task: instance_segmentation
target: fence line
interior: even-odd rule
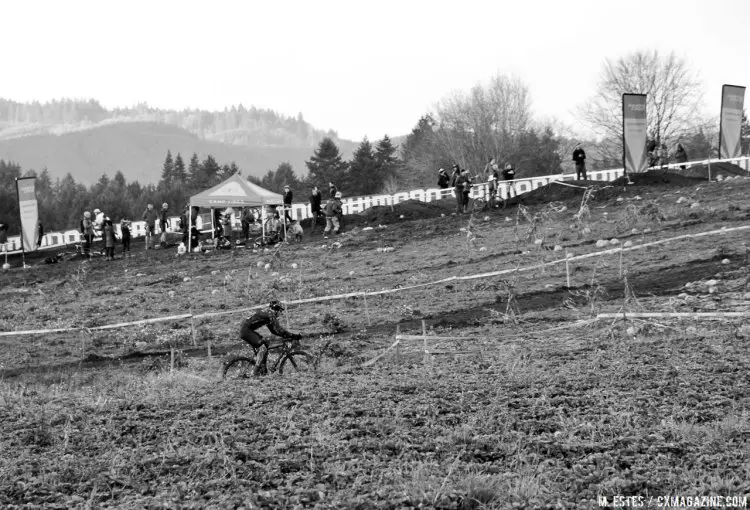
[[[285,301],[285,305],[294,305],[330,301],[358,297],[383,295],[402,292],[418,288],[442,284],[457,281],[464,281],[538,270],[553,265],[607,255],[643,249],[675,241],[682,240],[746,230],[750,229],[750,224],[737,227],[720,229],[692,234],[688,234],[626,247],[620,246],[616,248],[579,255],[528,266],[463,276],[453,276],[434,281],[377,291],[357,291],[348,293]],[[190,314],[184,314],[92,327],[75,327],[40,330],[27,330],[4,332],[0,332],[0,337],[17,336],[77,331],[85,330],[90,331],[103,330],[189,318],[198,319],[246,312],[261,309],[267,305],[263,304],[238,309],[214,312],[208,312],[196,315]]]
[[[427,203],[437,200],[454,197],[453,189],[428,188],[401,192],[391,195],[377,195],[350,197],[342,199],[343,210],[344,214],[356,214],[374,206],[388,206],[395,205],[402,201],[416,199]],[[573,174],[556,174],[519,178],[514,181],[518,194],[526,193],[553,182],[564,184],[565,179]],[[59,248],[71,243],[81,242],[81,234],[78,230],[70,229],[62,232],[52,232],[45,234],[41,249]],[[717,160],[699,160],[683,163],[676,163],[654,168],[678,169],[682,165],[688,166],[727,162],[738,165],[750,174],[750,156]],[[613,181],[625,174],[622,168],[587,171],[591,181]],[[313,217],[309,204],[292,203],[292,214],[294,218],[305,219]],[[133,237],[141,237],[145,235],[145,221],[132,221],[132,229]],[[487,183],[480,183],[472,189],[471,197],[484,196],[487,192]],[[14,249],[9,254],[20,253],[20,236],[8,237],[8,244]],[[206,219],[201,218],[197,227],[201,229],[213,224],[210,215],[202,214]],[[501,195],[507,199],[509,194],[509,185],[504,181],[500,181],[499,188]],[[172,216],[168,220],[171,230],[177,230],[180,216]],[[61,242],[52,244],[51,240],[60,238]],[[119,232],[119,222],[114,225],[117,232]],[[155,233],[160,234],[158,221]],[[233,225],[237,228],[238,224],[235,218]]]

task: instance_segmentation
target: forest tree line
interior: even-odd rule
[[[45,128],[55,126],[57,134],[108,121],[145,121],[158,122],[177,126],[206,139],[234,145],[253,146],[313,147],[326,137],[338,140],[338,134],[331,130],[326,131],[313,128],[300,113],[295,117],[282,115],[272,110],[240,105],[234,105],[221,111],[211,111],[194,109],[176,110],[164,110],[142,103],[133,107],[108,110],[95,100],[62,99],[41,103],[37,101],[22,103],[0,98],[0,136],[5,137],[35,133],[34,128],[43,133]]]

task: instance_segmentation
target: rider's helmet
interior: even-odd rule
[[[284,306],[280,301],[276,300],[272,300],[269,304],[269,308],[273,311],[277,312],[281,312],[285,310]]]

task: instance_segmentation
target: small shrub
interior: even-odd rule
[[[326,312],[323,318],[322,322],[323,326],[327,328],[329,332],[334,334],[342,332],[345,328],[343,321],[337,316],[331,312]]]

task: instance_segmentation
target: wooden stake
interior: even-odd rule
[[[570,272],[569,263],[566,259],[565,263],[567,280],[567,288],[570,288]]]
[[[170,372],[174,372],[175,352],[174,347],[171,347],[170,354]]]
[[[623,274],[623,251],[621,248],[619,256],[619,277],[622,278]]]
[[[191,335],[192,339],[192,345],[195,346],[197,345],[196,331],[194,323],[194,319],[193,315],[192,306],[189,308],[190,318]]]
[[[400,353],[400,343],[396,345],[395,352],[395,360],[397,365],[400,365],[401,358]],[[400,325],[397,324],[396,331],[396,336],[398,337],[400,333]]]
[[[425,368],[427,368],[428,360],[430,354],[428,350],[426,324],[425,320],[422,320],[422,325],[423,347],[424,352],[423,355],[423,360]]]
[[[365,308],[367,320],[368,327],[369,325],[370,327],[371,323],[368,306],[367,303],[367,296],[366,292],[363,292],[363,295]]]

